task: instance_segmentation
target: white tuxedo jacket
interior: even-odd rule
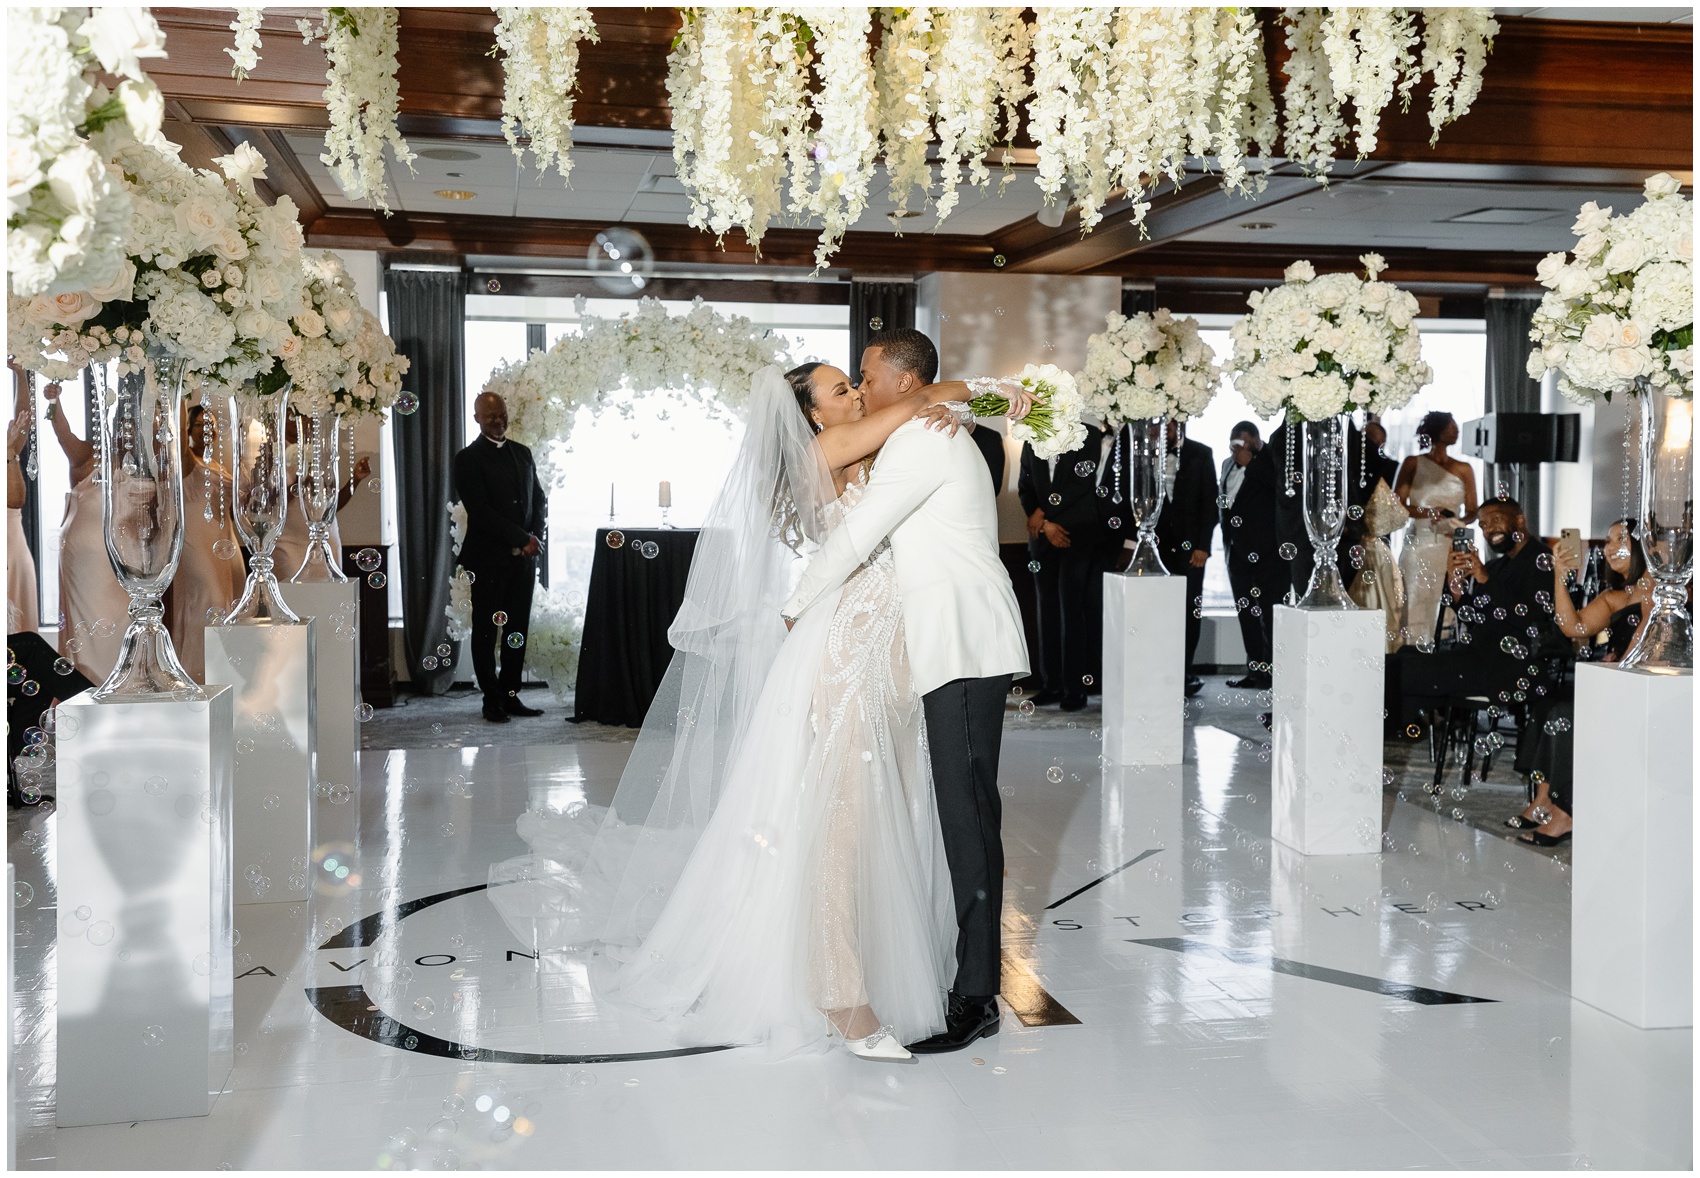
[[[912,420],[893,433],[882,450],[863,498],[810,561],[783,612],[793,619],[839,585],[865,561],[883,538],[890,536],[903,612],[906,646],[919,695],[957,679],[1026,674],[1029,668],[1021,618],[1009,577],[1000,560],[995,500],[987,481],[985,459],[965,432],[952,437]]]

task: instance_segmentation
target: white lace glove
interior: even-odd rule
[[[1008,407],[1004,416],[1013,421],[1025,418],[1033,405],[1033,395],[1014,377],[988,377],[982,376],[970,378],[965,382],[975,397],[990,395],[1000,398],[1008,402]]]

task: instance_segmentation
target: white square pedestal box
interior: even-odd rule
[[[317,618],[315,657],[315,784],[342,785],[357,790],[356,756],[360,746],[359,724],[354,711],[359,702],[358,584],[351,582],[281,583],[282,596],[298,616]],[[374,620],[371,624],[387,624],[386,620]]]
[[[1102,714],[1104,755],[1118,765],[1177,765],[1182,764],[1185,660],[1186,578],[1175,576],[1131,577],[1105,573],[1103,600],[1103,657]]]
[[[57,847],[58,897],[57,1124],[75,1126],[207,1115],[232,1067],[233,925],[230,830],[232,818],[233,692],[215,685],[206,701],[96,703],[87,691],[57,707]]]
[[[1642,1029],[1692,1026],[1693,812],[1693,676],[1628,671],[1597,663],[1576,667],[1573,770],[1578,824],[1572,851],[1572,996]]]
[[[310,820],[315,746],[314,661],[318,623],[308,618],[303,625],[244,624],[206,627],[206,681],[230,686],[234,694],[234,889],[241,902],[290,902],[308,899],[308,862],[312,849]]]
[[[1381,610],[1313,611],[1278,605],[1274,625],[1272,838],[1302,853],[1330,855],[1379,852],[1381,837],[1385,619]]]

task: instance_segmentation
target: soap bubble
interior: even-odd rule
[[[1028,699],[1024,699],[1018,704],[1017,709],[1021,715],[1030,717],[1035,712],[1035,706],[1032,700]]]
[[[362,723],[368,722],[372,718],[374,711],[373,707],[368,703],[363,701],[354,708],[355,719]]]
[[[432,655],[427,655],[422,657],[421,662],[422,669],[428,671],[438,668],[438,660],[436,656]]]
[[[1110,517],[1107,521],[1107,526],[1112,529],[1119,529],[1122,525],[1123,520],[1119,517]]]
[[[508,647],[515,649],[519,649],[525,645],[526,637],[523,633],[516,631],[508,634],[506,640]]]
[[[1074,472],[1077,477],[1089,477],[1096,471],[1096,463],[1090,460],[1083,460],[1076,463],[1074,467]]]
[[[68,658],[61,657],[53,662],[53,670],[58,674],[62,676],[71,674],[75,669],[74,663]]]
[[[13,902],[15,907],[20,908],[26,907],[34,900],[34,888],[30,883],[23,881],[15,882]]]
[[[376,494],[381,494],[382,488],[382,480],[378,477],[374,476],[369,479],[367,485],[369,492]]]
[[[369,573],[367,580],[370,587],[374,589],[382,589],[386,587],[387,583],[387,575],[380,571]]]
[[[1296,559],[1298,552],[1297,545],[1291,542],[1285,542],[1278,547],[1278,554],[1281,559],[1289,561]]]
[[[658,557],[660,550],[659,546],[656,542],[650,541],[646,541],[637,547],[644,558],[653,560]]]
[[[428,1019],[434,1016],[436,1006],[434,1000],[429,997],[421,997],[415,1001],[413,1005],[416,1013],[422,1018]]]
[[[413,392],[403,391],[397,396],[394,406],[396,413],[403,415],[411,415],[419,408],[419,398]]]
[[[142,785],[143,791],[147,794],[154,797],[162,797],[168,790],[168,780],[164,777],[157,774],[145,779]]]
[[[612,549],[619,549],[625,545],[625,538],[623,533],[617,530],[612,530],[608,532],[605,541],[606,545]]]
[[[1041,570],[1041,563],[1036,560],[1030,560],[1027,567],[1030,572],[1037,573]],[[19,677],[22,677],[21,667],[19,669]]]
[[[379,568],[382,563],[382,555],[375,548],[367,547],[358,551],[354,558],[354,562],[361,571],[369,573]]]
[[[148,1026],[143,1032],[142,1041],[145,1046],[154,1047],[163,1045],[166,1037],[163,1027],[157,1024]]]
[[[330,785],[326,796],[331,803],[339,805],[347,803],[351,799],[352,791],[348,785],[339,783]]]
[[[1046,774],[1047,779],[1053,783],[1060,783],[1063,779],[1064,773],[1061,767],[1052,765],[1047,771]]]
[[[27,679],[20,685],[20,690],[24,696],[34,696],[39,693],[40,689],[39,683],[32,679]]]
[[[441,658],[450,658],[453,652],[451,645],[446,642],[438,644],[436,648],[436,654]]]
[[[219,560],[230,560],[238,556],[238,546],[228,538],[221,538],[213,544],[212,551]]]
[[[495,625],[499,627],[505,626],[508,621],[508,616],[505,611],[495,611],[492,616],[492,620]]]

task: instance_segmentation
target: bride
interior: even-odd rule
[[[907,1060],[903,1046],[944,1029],[944,997],[955,971],[956,916],[934,800],[919,699],[911,683],[891,552],[883,543],[843,586],[830,608],[810,609],[788,634],[780,614],[803,544],[816,545],[858,503],[872,459],[891,433],[918,413],[951,432],[967,418],[965,407],[941,404],[966,386],[939,384],[870,416],[843,371],[808,363],[783,375],[767,369],[755,380],[748,428],[737,459],[702,528],[683,604],[668,634],[676,651],[609,809],[526,813],[517,826],[533,853],[492,867],[489,897],[516,936],[540,949],[591,948],[602,959],[593,974],[603,996],[665,1021],[685,1044],[763,1044],[780,1054],[825,1048],[833,1032],[862,1058]]]
[[[1398,564],[1405,594],[1402,630],[1405,643],[1427,651],[1433,647],[1453,532],[1475,520],[1478,500],[1472,468],[1448,452],[1461,436],[1455,418],[1443,411],[1431,411],[1419,423],[1418,440],[1429,452],[1406,458],[1396,476],[1394,492],[1405,507],[1410,518]]]

